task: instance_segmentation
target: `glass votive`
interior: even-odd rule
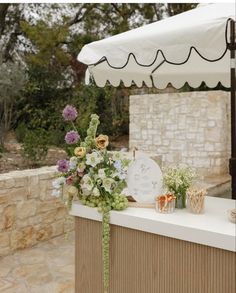
[[[187,190],[187,208],[191,213],[200,214],[204,212],[204,204],[205,200],[206,190],[202,189],[201,189],[192,188]]]
[[[175,209],[175,203],[176,197],[174,195],[170,194],[164,194],[166,195],[161,195],[156,198],[156,211],[160,213],[173,213]]]

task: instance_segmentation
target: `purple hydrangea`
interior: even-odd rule
[[[58,167],[58,171],[61,172],[67,172],[69,168],[69,161],[65,160],[67,159],[61,159],[63,160],[59,160],[57,163]]]
[[[67,132],[65,136],[65,140],[67,144],[75,144],[79,141],[80,137],[80,136],[77,131],[71,131]]]
[[[62,114],[63,118],[67,121],[73,121],[77,118],[78,114],[76,108],[70,105],[67,105],[64,109]]]

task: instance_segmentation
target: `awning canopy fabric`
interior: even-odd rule
[[[235,19],[235,8],[233,3],[227,4],[211,4],[198,7],[194,9],[160,21],[86,45],[83,48],[78,56],[78,60],[83,63],[88,65],[88,69],[98,86],[103,87],[107,81],[114,86],[119,86],[121,82],[128,87],[134,83],[139,87],[145,85],[149,87],[154,86],[163,90],[170,82],[175,88],[181,88],[186,82],[192,87],[197,88],[203,81],[210,87],[215,87],[219,82],[226,87],[230,87],[230,61],[229,52],[226,47],[229,42],[229,34],[228,23],[230,19]]]

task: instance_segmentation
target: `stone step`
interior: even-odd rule
[[[230,192],[231,184],[231,176],[228,174],[222,174],[224,175],[220,175],[212,177],[206,177],[198,182],[198,184],[207,189],[207,195],[211,196],[215,196],[224,197],[229,196]]]

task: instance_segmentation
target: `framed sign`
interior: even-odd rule
[[[157,163],[146,155],[142,154],[143,155],[138,155],[136,159],[130,164],[127,175],[127,186],[129,194],[139,203],[154,203],[156,196],[161,195],[162,193],[163,177],[160,168]]]

